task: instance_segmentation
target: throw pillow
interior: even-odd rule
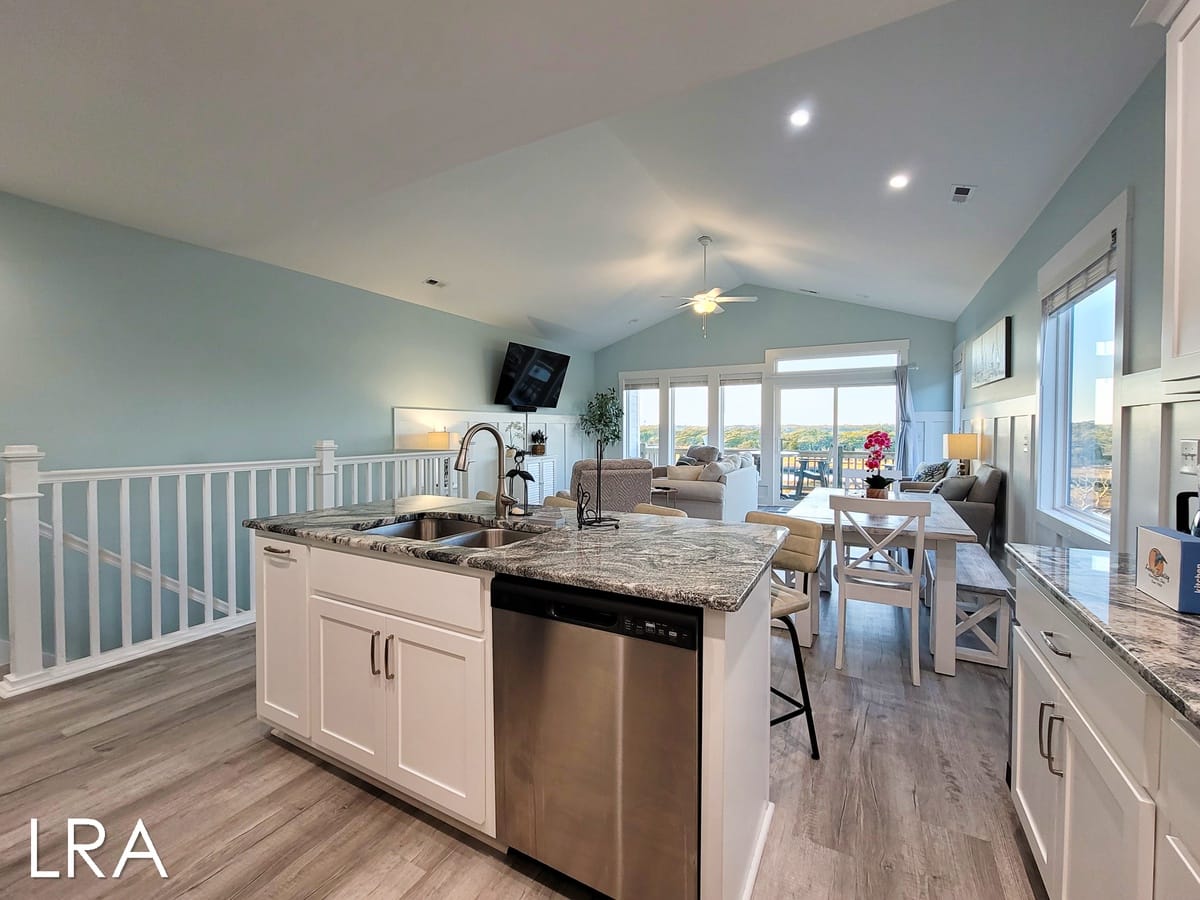
[[[700,479],[703,471],[702,467],[689,465],[685,466],[667,466],[667,478],[670,480],[685,481],[696,481]]]
[[[718,482],[728,474],[736,469],[737,465],[733,460],[721,460],[709,463],[700,470],[699,480],[713,482]]]
[[[976,475],[963,476],[954,475],[943,478],[936,483],[930,492],[940,494],[948,501],[960,501],[966,499],[976,481]]]
[[[916,473],[912,480],[922,482],[937,482],[946,477],[949,471],[950,461],[940,461],[942,462],[929,463],[921,466]]]
[[[675,466],[694,466],[698,464],[696,461],[686,456],[680,456]]]
[[[717,447],[704,445],[691,447],[687,452],[687,455],[703,464],[711,463],[720,459],[720,452]]]

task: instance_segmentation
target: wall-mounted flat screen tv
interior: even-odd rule
[[[569,361],[569,356],[543,349],[510,342],[501,370],[494,403],[511,406],[516,411],[533,411],[538,408],[554,408],[557,404]]]

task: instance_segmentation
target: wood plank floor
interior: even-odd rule
[[[32,696],[0,702],[0,898],[127,898],[503,898],[589,897],[591,892],[525,858],[501,855],[326,764],[268,736],[254,715],[253,630],[245,628]],[[907,683],[906,620],[899,611],[860,603],[851,608],[847,669],[832,669],[834,606],[823,600],[825,632],[806,656],[822,754],[819,763],[809,759],[804,721],[798,718],[773,729],[772,794],[777,806],[755,898],[1026,898],[1043,896],[1004,786],[1007,692],[999,671],[963,664],[955,680],[934,675],[927,652],[920,689]],[[163,882],[148,860],[133,860],[120,880],[96,880],[85,870],[73,880],[29,880],[29,819],[38,817],[41,866],[65,870],[65,823],[68,816],[100,818],[112,836],[93,857],[110,874],[137,817],[144,819],[171,877]],[[773,640],[776,683],[786,689],[796,686],[789,645],[781,635]]]

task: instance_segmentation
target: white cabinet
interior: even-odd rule
[[[261,534],[255,540],[256,572],[256,696],[257,714],[263,720],[305,739],[310,736],[310,720],[307,599],[308,595],[308,547]]]
[[[1168,30],[1167,42],[1164,301],[1163,322],[1162,375],[1168,390],[1200,391],[1200,376],[1200,255],[1194,251],[1200,242],[1200,26],[1200,0],[1190,0],[1179,12]]]
[[[316,746],[330,751],[370,772],[380,774],[384,771],[387,733],[385,722],[386,711],[382,662],[385,615],[355,605],[314,595],[309,605],[312,671],[312,740]]]
[[[1173,713],[1163,719],[1162,762],[1158,809],[1155,896],[1156,900],[1200,900],[1200,741],[1193,726]]]
[[[1047,747],[1051,762],[1062,772],[1061,859],[1059,869],[1059,896],[1068,900],[1092,900],[1099,897],[1118,897],[1130,900],[1151,900],[1153,890],[1155,811],[1154,800],[1133,778],[1081,712],[1068,699],[1060,729],[1054,729],[1059,719],[1048,719]]]
[[[388,617],[385,625],[387,761],[383,776],[405,789],[479,826],[486,818],[486,769],[488,762],[486,724],[488,720],[484,639],[397,617]]]
[[[1050,898],[1089,900],[1099,897],[1151,900],[1154,860],[1155,801],[1141,786],[1072,700],[1071,687],[1057,679],[1021,625],[1015,628],[1013,690],[1012,797]]]
[[[1059,823],[1061,815],[1060,776],[1053,772],[1045,747],[1048,715],[1061,715],[1062,698],[1057,681],[1021,629],[1016,628],[1014,638],[1012,689],[1013,697],[1011,793],[1016,809],[1049,896],[1057,896]]]

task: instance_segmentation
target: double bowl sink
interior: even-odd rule
[[[487,526],[458,519],[421,517],[409,520],[362,530],[363,534],[402,538],[458,547],[488,549],[501,547],[537,536],[538,532],[526,532]]]

